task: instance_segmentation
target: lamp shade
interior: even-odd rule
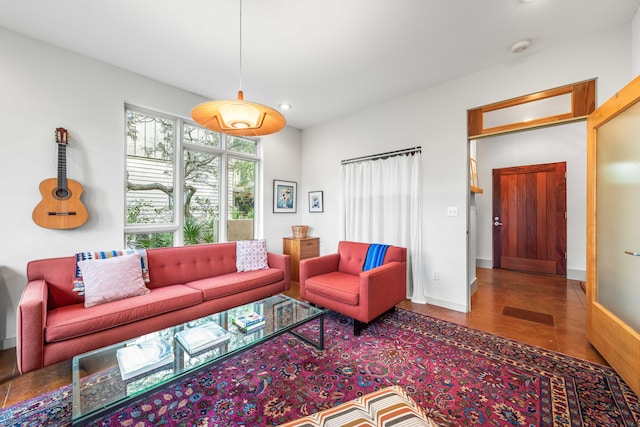
[[[239,91],[237,100],[222,100],[205,102],[194,107],[191,113],[193,120],[203,127],[219,132],[235,136],[258,136],[271,134],[280,131],[286,124],[286,119],[281,113],[269,107],[244,100],[243,92]]]

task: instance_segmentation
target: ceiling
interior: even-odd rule
[[[640,0],[415,0],[243,0],[243,87],[245,99],[274,107],[283,102],[291,103],[294,108],[284,113],[290,126],[303,129],[493,66],[624,23],[630,23]],[[98,1],[76,0],[0,0],[0,26],[213,99],[234,99],[240,86],[239,45],[239,0],[118,0]],[[510,53],[510,45],[521,39],[531,40],[531,47],[520,54]]]

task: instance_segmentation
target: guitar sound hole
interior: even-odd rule
[[[58,188],[54,191],[54,196],[58,199],[63,200],[69,198],[70,194],[70,192],[68,189],[64,189]]]

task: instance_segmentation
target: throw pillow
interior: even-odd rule
[[[85,307],[89,307],[134,296],[147,294],[151,291],[146,287],[143,278],[139,254],[102,259],[79,261],[78,265],[82,272],[85,291]]]
[[[269,268],[266,247],[266,241],[263,239],[258,239],[254,240],[242,240],[236,242],[236,266],[238,272],[259,270]]]
[[[72,291],[76,292],[80,295],[84,295],[84,284],[81,271],[77,263],[80,261],[96,259],[102,259],[125,255],[140,254],[142,273],[145,283],[149,283],[150,279],[147,260],[147,254],[145,249],[133,249],[129,248],[122,250],[112,250],[93,252],[81,252],[76,254],[76,258],[75,277],[73,281],[73,287]]]

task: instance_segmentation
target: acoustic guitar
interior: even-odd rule
[[[33,221],[41,227],[53,229],[69,229],[76,228],[84,224],[88,218],[87,210],[80,200],[83,189],[80,183],[71,179],[67,179],[66,164],[66,150],[68,143],[68,131],[63,128],[57,128],[55,134],[58,147],[58,177],[46,179],[41,182],[39,188],[42,198],[41,202],[34,208],[32,215]]]

